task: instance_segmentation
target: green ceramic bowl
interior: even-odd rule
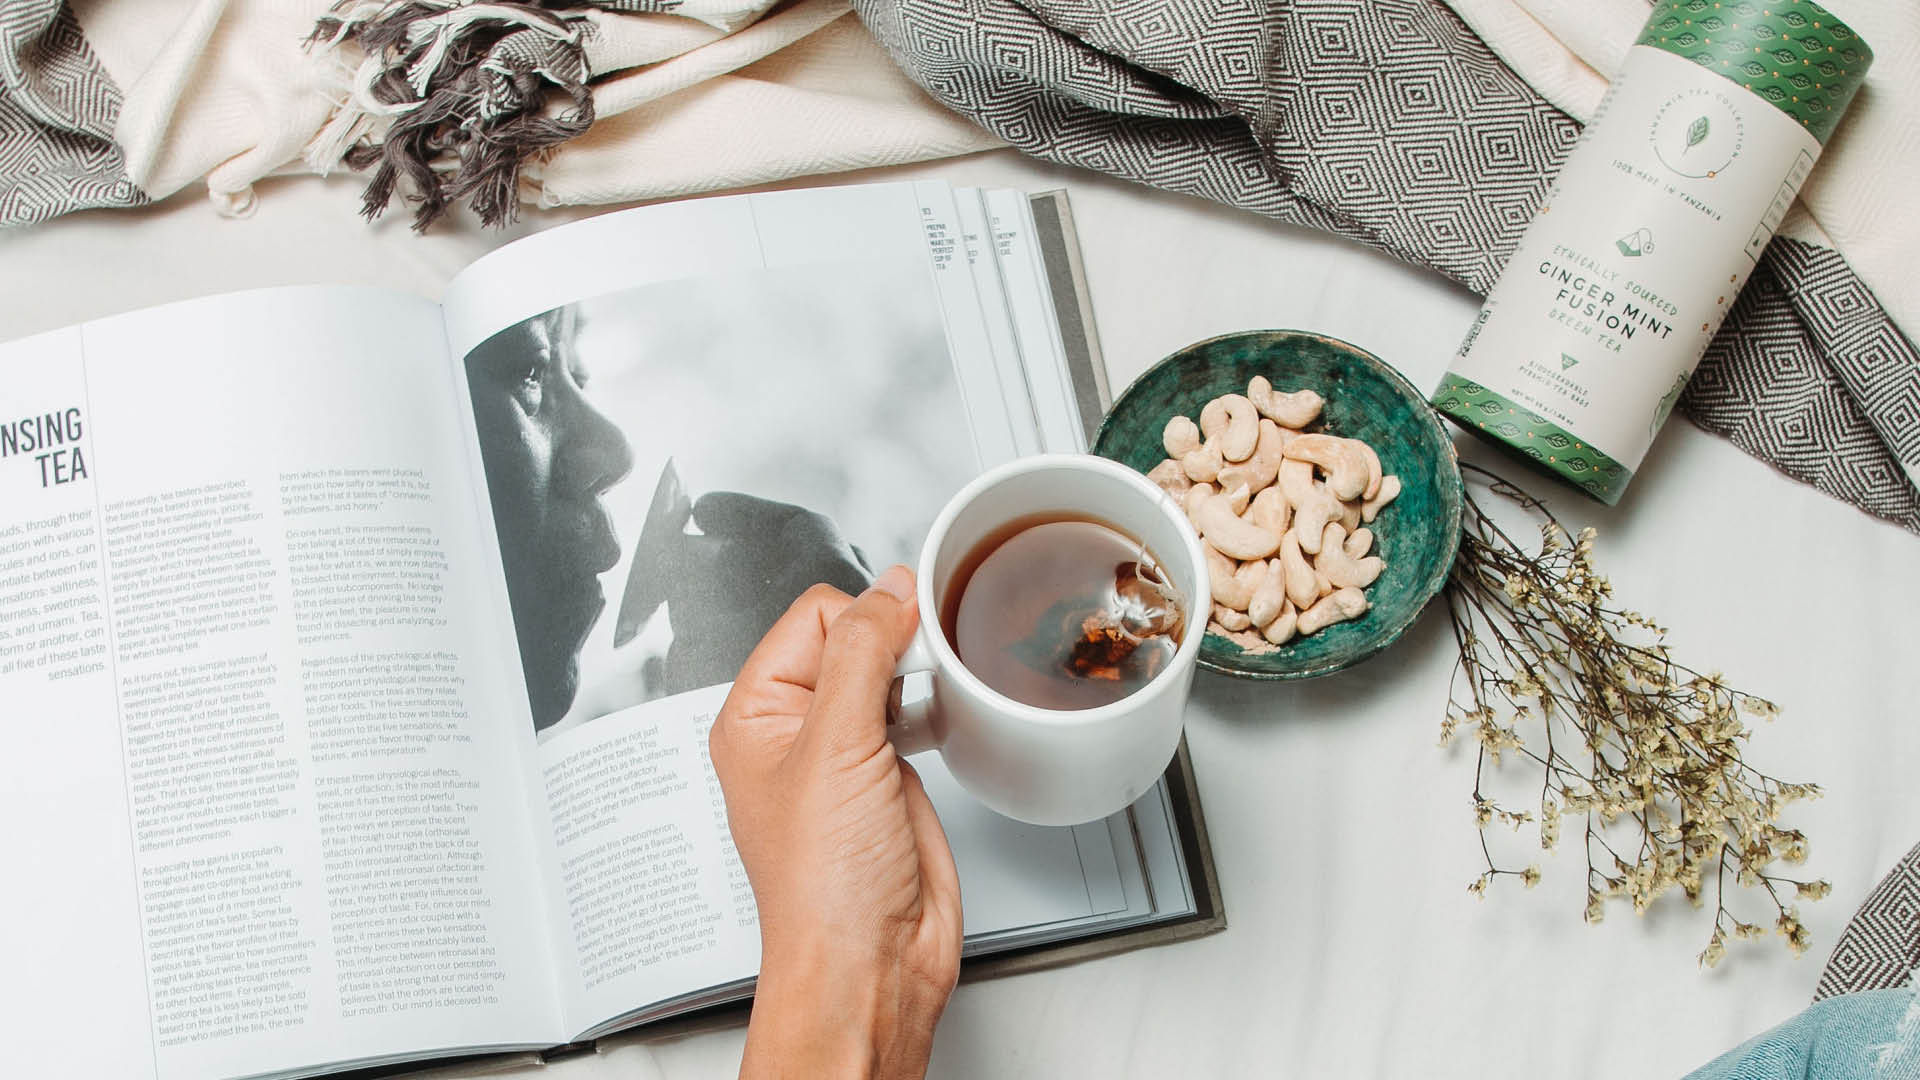
[[[1328,401],[1322,417],[1311,429],[1364,440],[1378,452],[1384,472],[1400,476],[1404,490],[1371,524],[1387,566],[1367,592],[1372,608],[1359,619],[1335,625],[1266,653],[1248,652],[1216,633],[1205,637],[1198,661],[1202,667],[1232,675],[1263,679],[1304,679],[1337,671],[1374,656],[1397,640],[1444,584],[1459,542],[1463,488],[1454,445],[1420,392],[1384,362],[1348,342],[1306,332],[1281,330],[1237,333],[1200,342],[1171,355],[1148,370],[1121,395],[1103,423],[1092,450],[1144,473],[1165,458],[1161,431],[1175,413],[1196,418],[1206,402],[1225,393],[1244,393],[1251,377],[1264,374],[1278,390],[1314,389]]]

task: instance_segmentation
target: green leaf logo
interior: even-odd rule
[[[1685,150],[1689,150],[1704,141],[1708,136],[1710,129],[1708,116],[1702,115],[1692,122],[1687,131],[1686,144]]]

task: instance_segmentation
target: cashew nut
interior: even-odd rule
[[[1337,520],[1345,532],[1350,532],[1359,528],[1362,524],[1361,504],[1359,500],[1351,500],[1339,503],[1339,512]]]
[[[1259,417],[1250,399],[1237,394],[1227,394],[1209,401],[1200,414],[1199,428],[1208,441],[1217,441],[1223,456],[1229,462],[1242,462],[1252,455],[1257,445]]]
[[[1163,446],[1170,458],[1178,459],[1201,446],[1200,430],[1191,418],[1177,415],[1168,421],[1163,431]]]
[[[1219,486],[1220,493],[1228,502],[1233,509],[1235,514],[1244,514],[1248,508],[1251,496],[1249,486],[1244,482],[1234,484],[1226,481],[1226,475],[1223,470]]]
[[[1246,652],[1257,653],[1269,651],[1260,635],[1249,629],[1248,630],[1230,631],[1223,630],[1221,636],[1232,642]]]
[[[1239,564],[1233,572],[1237,583],[1256,593],[1266,582],[1269,576],[1269,569],[1266,560],[1254,559]],[[1248,605],[1241,605],[1241,610],[1246,610],[1251,604],[1251,594]]]
[[[1364,593],[1359,588],[1344,588],[1337,590],[1300,613],[1297,622],[1297,631],[1303,635],[1310,635],[1330,625],[1357,617],[1367,611],[1370,605]]]
[[[1215,481],[1224,492],[1237,487],[1244,487],[1251,492],[1259,490],[1260,486],[1257,482],[1257,475],[1249,462],[1225,464],[1219,471]]]
[[[1291,504],[1296,510],[1313,500],[1315,485],[1311,463],[1290,458],[1283,460],[1277,471],[1277,483]]]
[[[1296,508],[1290,529],[1299,535],[1301,550],[1310,555],[1317,555],[1321,536],[1327,521],[1338,517],[1343,504],[1327,495]]]
[[[1290,600],[1284,602],[1280,614],[1262,629],[1262,636],[1269,642],[1275,645],[1283,644],[1294,636],[1297,626],[1297,612]]]
[[[1256,375],[1249,383],[1247,396],[1259,413],[1284,427],[1299,429],[1304,427],[1318,417],[1324,404],[1323,398],[1311,389],[1287,393],[1274,391],[1266,377]]]
[[[1326,527],[1321,550],[1314,563],[1314,568],[1336,587],[1363,588],[1373,583],[1384,567],[1384,560],[1375,555],[1357,559],[1349,555],[1344,545],[1347,538],[1339,523],[1329,523]]]
[[[1343,505],[1325,488],[1313,480],[1313,466],[1307,461],[1290,457],[1283,461],[1278,472],[1278,482],[1293,511],[1293,531],[1299,534],[1301,550],[1315,555],[1326,523],[1340,515]]]
[[[1241,559],[1263,559],[1271,555],[1280,545],[1280,537],[1241,517],[1236,513],[1227,497],[1215,495],[1200,502],[1194,520],[1203,537],[1226,555]]]
[[[1371,499],[1376,495],[1383,480],[1381,464],[1377,454],[1370,444],[1358,439],[1346,439],[1348,443],[1357,448],[1366,462],[1369,480],[1359,496],[1363,499]]]
[[[1364,502],[1361,507],[1361,517],[1364,522],[1371,523],[1383,507],[1395,499],[1402,490],[1401,480],[1395,475],[1389,474],[1384,476],[1378,493]]]
[[[1252,624],[1248,614],[1233,609],[1220,604],[1214,604],[1212,611],[1212,621],[1224,630],[1232,631],[1247,630]]]
[[[1284,571],[1275,560],[1268,563],[1268,571],[1264,580],[1251,599],[1246,613],[1252,625],[1263,629],[1279,616],[1288,603],[1286,592]]]
[[[1247,460],[1224,467],[1221,471],[1221,481],[1225,487],[1243,481],[1256,493],[1274,483],[1278,468],[1285,455],[1284,450],[1286,439],[1284,430],[1270,420],[1263,418],[1259,421],[1255,450]]]
[[[1210,440],[1181,456],[1180,460],[1183,467],[1191,479],[1197,482],[1211,482],[1216,479],[1224,461],[1216,441]]]
[[[1337,499],[1346,500],[1360,497],[1368,485],[1368,469],[1366,459],[1355,447],[1354,441],[1323,434],[1310,434],[1297,437],[1288,444],[1287,458],[1312,462],[1328,474],[1328,488]]]
[[[1182,496],[1192,486],[1193,482],[1178,461],[1169,458],[1164,460],[1155,466],[1146,474],[1148,479],[1176,497]]]
[[[1253,590],[1252,585],[1241,582],[1236,576],[1236,563],[1210,544],[1203,542],[1203,551],[1208,567],[1212,597],[1216,603],[1243,612],[1250,602]]]
[[[1212,483],[1193,483],[1182,496],[1183,507],[1190,521],[1197,531],[1199,529],[1198,510],[1201,504],[1216,492]]]
[[[1261,471],[1267,478],[1267,483],[1271,483],[1281,461],[1284,457],[1286,443],[1296,434],[1266,418],[1262,418],[1259,425],[1253,460],[1260,462]]]
[[[1312,390],[1278,393],[1264,376],[1250,380],[1246,395],[1225,394],[1206,403],[1197,420],[1174,416],[1164,427],[1161,440],[1169,456],[1147,474],[1156,485],[1178,498],[1201,538],[1213,594],[1206,627],[1248,651],[1261,652],[1370,610],[1364,590],[1384,572],[1385,559],[1374,554],[1375,534],[1362,526],[1402,492],[1401,479],[1383,474],[1378,452],[1362,440],[1300,430],[1321,416],[1325,401]]]
[[[1317,585],[1312,567],[1302,555],[1298,542],[1299,535],[1297,529],[1286,533],[1280,545],[1278,561],[1284,580],[1284,592],[1295,607],[1304,610],[1318,598]]]
[[[1278,487],[1264,487],[1253,496],[1250,506],[1245,516],[1257,526],[1277,534],[1284,534],[1287,530],[1289,507],[1283,492]]]

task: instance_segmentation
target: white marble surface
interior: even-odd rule
[[[1618,907],[1600,928],[1581,923],[1581,867],[1573,850],[1542,860],[1547,878],[1535,892],[1504,889],[1477,903],[1464,890],[1480,865],[1469,809],[1472,755],[1435,749],[1453,645],[1434,611],[1393,651],[1351,672],[1298,686],[1253,685],[1201,674],[1188,727],[1231,926],[1212,938],[959,989],[937,1036],[933,1076],[994,1078],[1311,1076],[1650,1077],[1678,1075],[1803,1007],[1845,919],[1883,871],[1920,836],[1920,663],[1920,540],[1786,479],[1679,419],[1669,426],[1620,509],[1609,510],[1536,480],[1566,519],[1600,528],[1600,557],[1624,602],[1664,618],[1679,656],[1774,698],[1785,714],[1753,737],[1750,760],[1778,775],[1823,783],[1829,795],[1791,816],[1813,839],[1809,870],[1833,880],[1832,898],[1804,908],[1816,945],[1798,960],[1774,942],[1735,949],[1716,972],[1696,969],[1708,917],[1674,902],[1640,920]],[[1360,247],[1221,208],[999,153],[852,178],[939,177],[958,183],[1072,190],[1102,339],[1116,390],[1157,358],[1193,340],[1246,328],[1296,327],[1347,337],[1397,365],[1418,385],[1432,385],[1478,306],[1462,289]],[[353,215],[358,190],[350,179],[268,184],[252,221],[224,221],[191,196],[139,213],[83,215],[0,236],[0,339],[204,293],[299,281],[389,285],[435,297],[455,269],[508,237],[455,228],[417,239],[397,219],[366,228]],[[546,1068],[552,1080],[732,1076],[743,1029],[726,1026],[650,1039]],[[532,215],[518,231],[547,227],[563,215]]]

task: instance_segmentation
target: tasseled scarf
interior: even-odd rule
[[[584,39],[593,30],[580,12],[590,8],[621,12],[669,12],[680,6],[682,0],[500,0],[342,0],[317,25],[308,43],[332,50],[350,42],[366,54],[351,78],[349,98],[312,145],[307,160],[321,170],[342,161],[356,170],[372,169],[362,202],[362,214],[371,220],[386,211],[404,177],[415,205],[413,228],[424,230],[458,200],[467,200],[486,225],[502,225],[516,218],[520,175],[525,164],[588,128],[595,118]]]

